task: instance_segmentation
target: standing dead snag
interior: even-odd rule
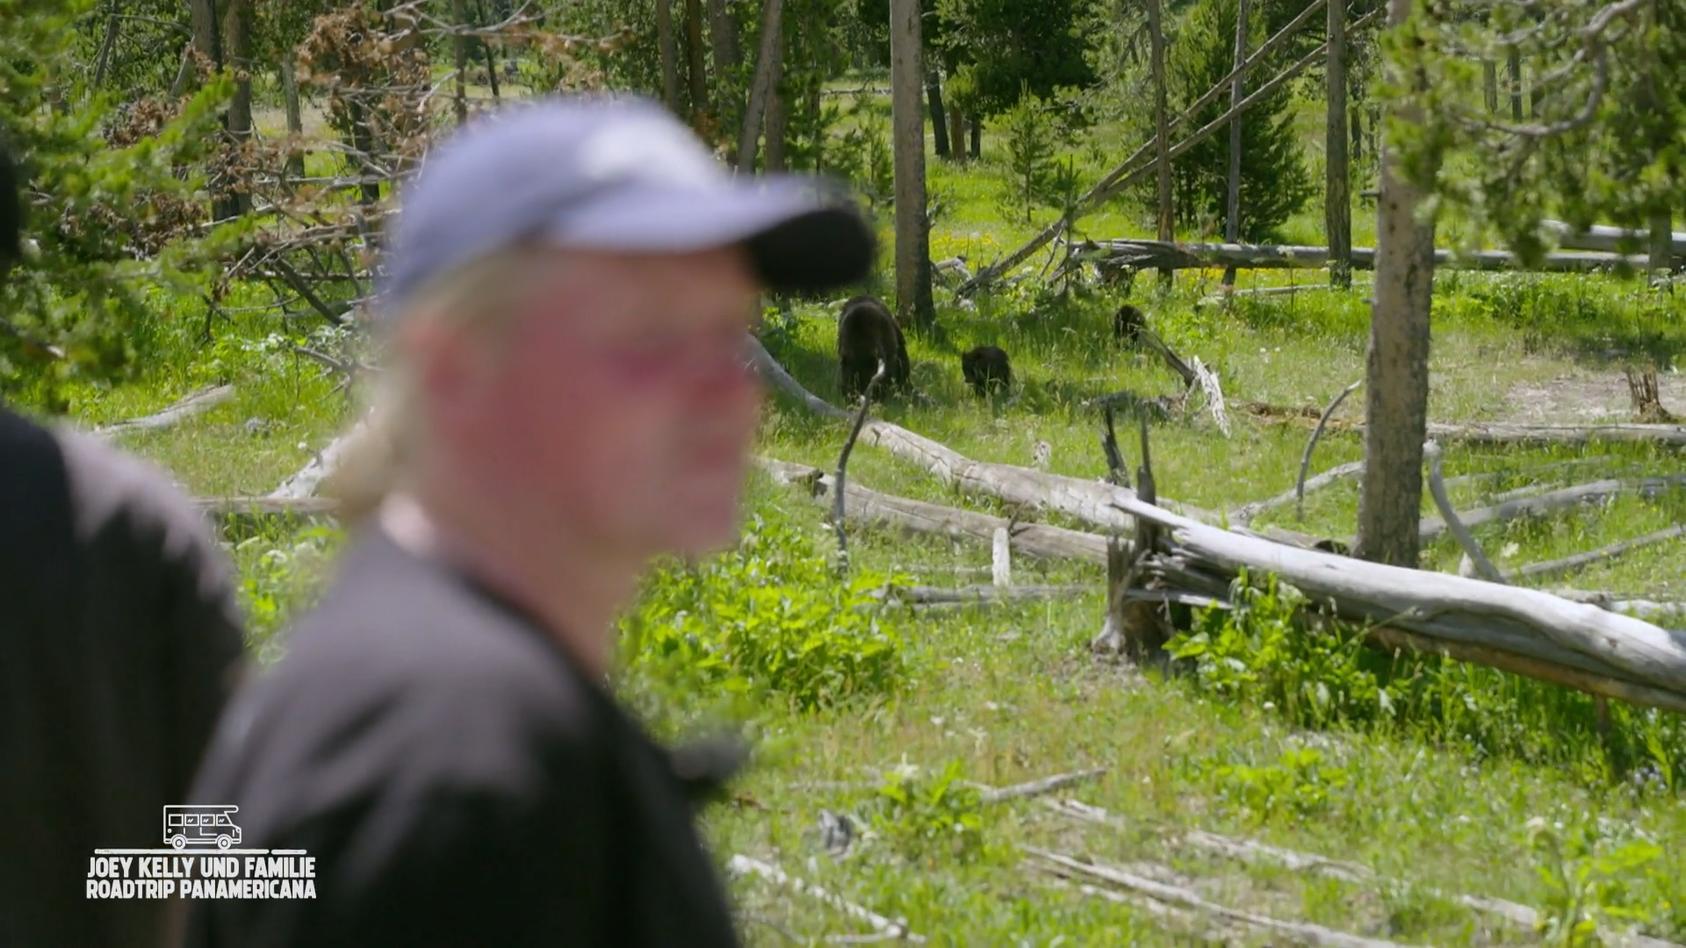
[[[867,384],[862,395],[862,402],[849,435],[840,454],[835,481],[836,485],[832,513],[833,526],[836,531],[842,568],[847,569],[848,555],[845,525],[846,467],[850,455],[866,419],[874,390],[886,374],[886,362],[880,360],[876,371]]]
[[[1125,545],[1115,537],[1108,542],[1108,612],[1102,631],[1091,643],[1091,649],[1106,654],[1122,654],[1137,665],[1161,659],[1164,645],[1171,636],[1169,624],[1160,610],[1160,604],[1131,594],[1146,576],[1147,563],[1158,541],[1160,528],[1147,519],[1137,518],[1133,551],[1127,553]],[[1137,496],[1144,504],[1157,504],[1156,491],[1152,473],[1147,421],[1139,417],[1142,459],[1137,474]],[[1103,445],[1114,472],[1114,483],[1121,484],[1123,464],[1118,452],[1111,414],[1108,407]]]

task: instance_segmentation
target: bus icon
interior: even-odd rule
[[[232,815],[238,811],[238,805],[167,805],[163,807],[163,839],[165,844],[176,850],[215,847],[224,851],[241,842],[241,828],[232,821]]]

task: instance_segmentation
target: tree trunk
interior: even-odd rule
[[[709,34],[714,64],[717,99],[715,105],[719,121],[724,124],[729,120],[732,113],[730,91],[735,85],[735,76],[740,65],[739,44],[736,23],[726,6],[726,0],[708,0]]]
[[[1345,3],[1333,0],[1327,4],[1328,63],[1326,70],[1327,99],[1326,158],[1326,227],[1330,252],[1330,282],[1333,287],[1344,289],[1351,287],[1350,250],[1351,246],[1350,194],[1346,120],[1347,116]]]
[[[1362,162],[1364,153],[1364,134],[1363,111],[1361,107],[1355,104],[1349,108],[1350,133],[1351,141],[1350,163]]]
[[[1664,208],[1655,211],[1651,214],[1650,221],[1648,268],[1654,274],[1663,274],[1673,270],[1673,248],[1671,215],[1668,209]]]
[[[117,3],[113,0],[110,4],[106,24],[101,43],[98,49],[92,83],[92,88],[97,89],[103,85],[119,32],[120,20]]]
[[[709,109],[709,103],[703,29],[702,0],[685,0],[686,37],[691,123],[694,128],[701,130],[708,124],[706,119]]]
[[[283,51],[280,63],[280,82],[283,95],[287,129],[290,140],[284,174],[290,178],[301,178],[304,174],[304,155],[300,143],[303,133],[301,104],[297,83],[293,49]]]
[[[217,0],[191,0],[190,14],[193,32],[193,45],[218,71],[229,65],[228,54],[236,52],[236,43],[242,44],[248,60],[250,44],[242,13],[248,0],[228,0],[226,6],[219,7]],[[238,80],[234,97],[222,119],[226,139],[232,144],[237,144],[250,134],[251,123],[249,76],[246,80]],[[213,220],[222,220],[238,216],[249,206],[249,198],[232,190],[227,180],[216,180],[213,185],[211,212]],[[239,33],[238,37],[224,35],[231,28]]]
[[[1240,201],[1239,197],[1241,173],[1242,119],[1238,113],[1230,122],[1225,229],[1225,239],[1232,243],[1240,240]],[[1232,69],[1239,70],[1246,57],[1249,0],[1238,0]],[[1244,76],[1238,71],[1231,83],[1230,105],[1233,110],[1245,97]],[[1233,266],[1225,269],[1222,283],[1227,288],[1233,288],[1237,271]],[[1159,239],[1166,239],[1162,233]]]
[[[926,82],[926,93],[933,131],[935,153],[938,158],[945,158],[950,155],[949,132],[941,90],[941,80],[938,71],[934,67],[927,69]]]
[[[981,135],[982,121],[976,114],[968,117],[967,128],[970,140],[970,157],[975,160],[981,157]]]
[[[682,114],[679,89],[677,58],[677,49],[671,14],[672,0],[656,0],[655,11],[662,82],[662,98],[668,109],[677,115]]]
[[[1483,79],[1484,103],[1488,114],[1496,114],[1499,110],[1499,97],[1497,75],[1497,65],[1492,59],[1483,59]]]
[[[895,241],[895,274],[897,293],[897,314],[903,323],[928,330],[934,322],[929,251],[923,129],[920,0],[891,0],[890,11],[892,110],[896,234]]]
[[[764,170],[770,173],[787,171],[786,163],[789,105],[787,98],[780,89],[776,77],[775,83],[769,94],[767,106],[765,137],[766,150],[764,164]]]
[[[782,0],[766,0],[763,7],[758,57],[755,73],[750,88],[739,139],[737,167],[740,174],[753,172],[762,120],[765,114],[767,101],[777,74],[779,61],[782,53]]]
[[[1518,122],[1523,120],[1521,59],[1519,50],[1513,47],[1507,51],[1507,75],[1511,106],[1512,120]]]
[[[492,98],[495,102],[500,99],[500,85],[496,57],[492,44],[481,38],[478,42],[483,53],[488,73],[488,81]],[[479,14],[479,22],[491,22],[485,15],[484,6],[477,0],[476,9]]]
[[[963,111],[957,107],[950,109],[948,113],[949,125],[949,139],[951,143],[951,158],[958,164],[965,165],[968,156],[966,123]]]
[[[1381,147],[1381,173],[1373,314],[1367,360],[1365,459],[1358,510],[1359,527],[1354,555],[1361,559],[1415,568],[1419,553],[1418,526],[1421,506],[1423,446],[1427,427],[1429,320],[1434,264],[1434,225],[1415,216],[1425,195],[1404,176],[1395,147],[1384,140]],[[1398,75],[1398,66],[1390,66],[1395,85],[1410,89],[1394,106],[1403,124],[1418,124],[1421,118],[1421,80]],[[1406,22],[1413,0],[1388,0],[1389,23],[1396,28]]]
[[[453,103],[455,118],[458,125],[464,124],[468,117],[466,89],[471,40],[468,36],[459,34],[453,38],[454,67],[455,71]],[[452,0],[452,12],[454,24],[459,27],[465,27],[471,24],[467,8],[467,0]]]
[[[1171,163],[1169,155],[1170,145],[1167,112],[1167,92],[1165,66],[1165,45],[1162,24],[1161,0],[1146,0],[1151,46],[1151,70],[1154,89],[1155,140],[1157,184],[1157,233],[1159,241],[1174,241]],[[1170,290],[1175,271],[1163,268],[1160,272],[1160,285],[1162,290]]]

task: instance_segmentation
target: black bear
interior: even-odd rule
[[[1113,326],[1114,340],[1132,348],[1139,344],[1141,332],[1145,327],[1145,315],[1137,307],[1125,303],[1115,315]]]
[[[862,394],[876,372],[879,360],[885,363],[886,374],[880,385],[881,389],[906,389],[909,381],[910,366],[903,334],[896,320],[882,302],[870,296],[858,296],[845,303],[839,320],[838,353],[842,394],[846,399],[853,400]]]
[[[992,390],[1004,392],[1011,388],[1012,380],[1009,358],[1005,351],[996,346],[978,346],[963,354],[961,358],[963,376],[978,396],[982,397]]]

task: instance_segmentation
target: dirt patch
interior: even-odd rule
[[[1620,371],[1605,371],[1596,374],[1579,372],[1567,373],[1543,381],[1516,384],[1506,394],[1505,420],[1521,423],[1580,423],[1633,421],[1628,384]],[[1658,377],[1659,392],[1663,406],[1676,415],[1686,415],[1686,376],[1677,372],[1661,372]]]

